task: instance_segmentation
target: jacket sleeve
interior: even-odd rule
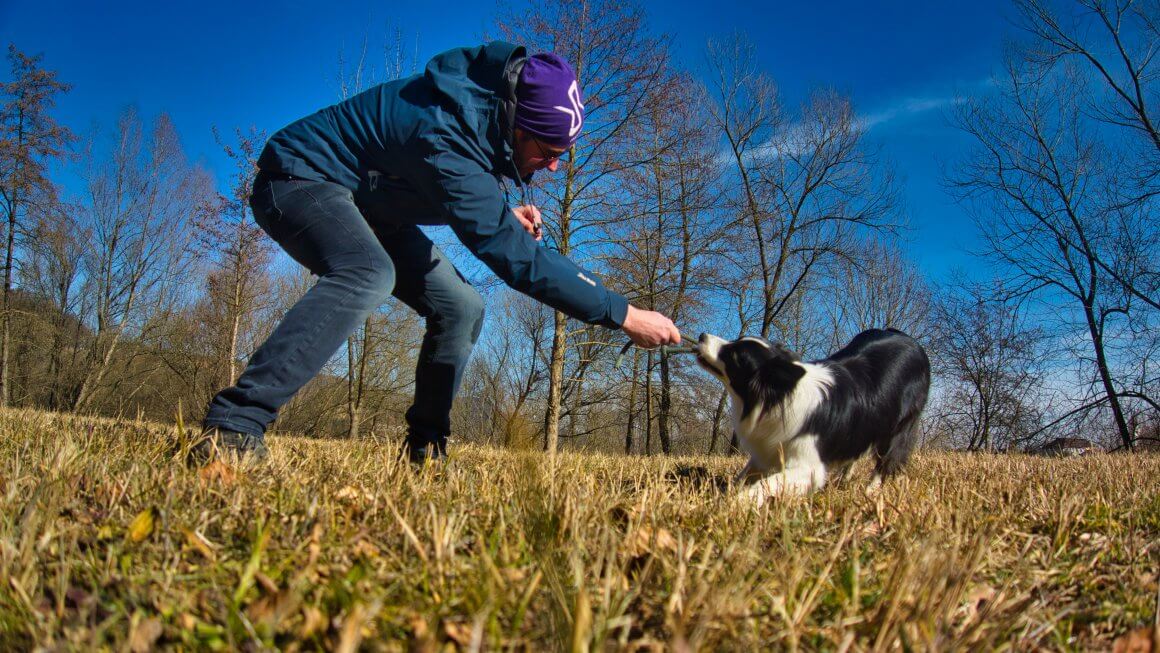
[[[594,275],[587,273],[559,252],[539,245],[522,227],[506,202],[495,177],[470,158],[445,146],[436,148],[427,158],[429,164],[413,178],[422,192],[437,206],[461,242],[509,286],[578,320],[611,328],[619,328],[625,319],[628,304],[624,297],[605,288]]]

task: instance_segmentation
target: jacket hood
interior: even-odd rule
[[[516,94],[519,73],[527,58],[525,47],[501,41],[495,41],[479,47],[454,49],[435,56],[426,66],[424,74],[434,89],[448,100],[445,107],[455,113],[463,125],[472,126],[473,114],[483,113],[486,117],[485,122],[472,129],[489,156],[496,171],[514,180],[518,178],[518,170],[515,164],[513,147]]]

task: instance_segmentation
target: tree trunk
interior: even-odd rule
[[[19,205],[17,198],[19,192],[15,186],[19,184],[20,172],[16,169],[11,173],[15,182],[8,204],[3,293],[0,320],[1,324],[0,329],[0,408],[9,406],[10,386],[9,354],[10,346],[10,305],[13,252],[17,220],[16,215]],[[18,152],[24,147],[23,138],[24,115],[21,109],[18,120],[16,152]]]
[[[1126,449],[1131,450],[1133,446],[1133,438],[1126,421],[1117,391],[1115,390],[1107,362],[1103,344],[1102,329],[1096,320],[1092,307],[1089,303],[1085,303],[1084,307],[1093,346],[1095,352],[1100,379],[1113,414],[1113,419],[1122,443]]]
[[[567,317],[559,311],[554,311],[554,326],[550,362],[548,407],[545,416],[545,450],[554,456],[558,446],[559,432],[559,420],[563,395],[563,375],[567,350],[566,333]],[[576,173],[571,164],[577,154],[573,145],[568,154],[569,163],[566,169],[556,245],[559,252],[566,257],[570,254],[570,230],[571,207],[575,197],[575,179]]]
[[[112,359],[118,347],[122,331],[117,327],[117,333],[113,336],[108,348],[99,360],[91,359],[96,365],[95,371],[91,372],[84,378],[78,391],[77,396],[72,408],[76,413],[85,409],[91,400],[95,390],[103,380]],[[99,331],[94,343],[94,349],[99,348],[100,335]]]
[[[356,335],[351,334],[347,341],[347,356],[348,360],[347,381],[347,403],[348,423],[347,438],[352,439],[358,438],[359,418],[355,386],[356,382],[356,364],[355,347]]]
[[[561,409],[563,374],[565,364],[566,342],[566,316],[555,310],[554,315],[554,326],[550,364],[548,405],[545,417],[545,426],[544,449],[553,456],[557,450],[559,434],[559,420]]]
[[[661,442],[662,452],[667,455],[671,454],[671,435],[669,429],[669,418],[671,406],[669,367],[667,354],[663,349],[660,353],[661,387],[661,394],[659,402],[658,419],[658,434]]]
[[[9,379],[10,375],[9,366],[10,332],[10,307],[13,253],[16,222],[15,215],[16,207],[14,203],[10,206],[8,220],[8,231],[6,241],[3,294],[2,303],[2,315],[1,319],[2,323],[0,339],[0,406],[7,407],[9,403],[10,387]]]
[[[362,344],[361,349],[355,346],[359,336],[357,332],[348,338],[348,400],[347,404],[348,412],[348,425],[347,438],[352,439],[359,438],[362,408],[365,384],[365,376],[370,338],[371,321],[369,317],[364,323],[362,330]]]
[[[727,396],[727,392],[723,390],[720,395],[716,408],[714,412],[711,435],[711,440],[708,451],[710,455],[714,453],[716,448],[720,432],[720,425],[722,416],[725,408]]]
[[[236,368],[235,363],[237,356],[239,335],[241,319],[240,311],[237,310],[238,290],[238,286],[235,282],[235,291],[234,295],[235,301],[234,307],[231,310],[230,328],[224,368],[225,377],[223,387],[232,386],[236,377]]]
[[[633,449],[634,434],[636,423],[636,380],[638,376],[640,363],[639,350],[634,349],[632,373],[629,380],[629,388],[628,419],[625,438],[625,454],[631,454]]]
[[[651,375],[652,369],[652,352],[650,351],[646,354],[645,389],[645,454],[651,457],[653,406],[652,379]]]

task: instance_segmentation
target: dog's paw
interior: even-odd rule
[[[815,489],[810,479],[782,473],[778,473],[761,478],[742,489],[738,496],[740,500],[754,507],[761,507],[768,501],[794,497],[806,497]]]

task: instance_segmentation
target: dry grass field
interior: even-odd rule
[[[905,475],[871,497],[862,493],[869,467],[859,467],[848,485],[753,510],[716,487],[740,466],[739,458],[647,458],[563,453],[554,465],[543,455],[461,446],[446,470],[415,475],[394,461],[394,443],[322,441],[273,436],[271,464],[259,467],[187,469],[173,450],[181,430],[154,424],[13,411],[0,415],[0,650],[307,649],[417,650],[1108,650],[1131,635],[1137,650],[1152,650],[1160,568],[1160,455],[1106,455],[1064,460],[944,453],[920,453]]]

